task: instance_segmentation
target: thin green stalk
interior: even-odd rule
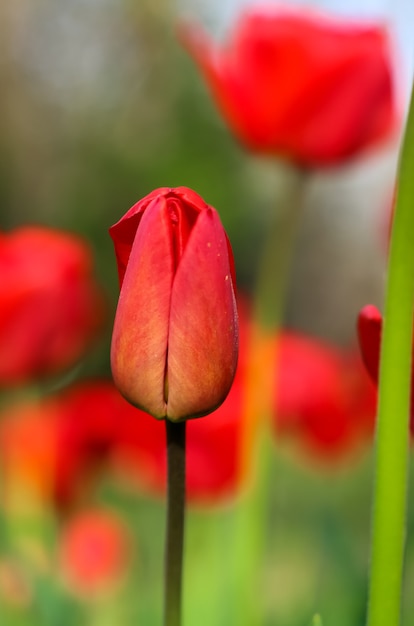
[[[182,573],[184,534],[185,502],[185,445],[186,421],[176,423],[166,419],[167,447],[167,519],[165,561],[165,586],[164,609],[164,626],[181,626],[182,586]]]
[[[410,397],[414,289],[414,247],[413,243],[414,219],[414,100],[412,96],[400,162],[397,195],[390,247],[384,318],[382,335],[376,444],[376,456],[372,531],[371,564],[367,626],[399,626],[400,620],[408,477]]]
[[[275,218],[269,228],[269,232],[264,244],[259,266],[254,306],[254,317],[256,322],[265,329],[273,332],[279,329],[284,311],[287,287],[298,228],[303,209],[303,204],[308,174],[306,170],[297,169],[289,172],[289,179],[279,216]]]
[[[270,417],[273,408],[272,397],[274,385],[274,367],[277,361],[277,342],[274,344],[274,337],[280,325],[283,312],[287,285],[299,220],[302,213],[306,179],[306,173],[300,170],[289,171],[290,177],[279,216],[275,217],[268,234],[260,260],[254,306],[255,332],[250,350],[249,365],[246,384],[247,396],[244,401],[243,431],[241,441],[241,474],[248,487],[237,508],[234,532],[234,550],[236,561],[233,578],[233,595],[236,599],[236,620],[238,625],[259,626],[263,623],[262,608],[260,601],[261,582],[260,578],[265,554],[269,492],[272,482],[270,464],[272,455]],[[276,346],[276,355],[265,348],[269,342]],[[263,375],[257,380],[257,366]],[[251,475],[253,470],[255,474],[253,482]],[[256,401],[261,398],[259,407]],[[260,385],[259,394],[256,385]]]

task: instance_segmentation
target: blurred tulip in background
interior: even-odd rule
[[[102,326],[104,305],[103,295],[94,276],[92,256],[88,243],[75,234],[42,227],[24,227],[0,235],[0,386],[23,384],[47,376],[55,375],[75,365],[91,346],[93,340]]]
[[[280,335],[278,346],[278,364],[275,388],[274,425],[279,441],[286,436],[298,442],[300,448],[307,456],[320,464],[348,461],[356,453],[371,445],[376,413],[376,394],[374,386],[364,370],[360,357],[355,350],[345,350],[304,335],[287,332]]]
[[[91,509],[79,512],[66,522],[60,537],[59,554],[60,573],[71,591],[76,594],[88,600],[95,598],[98,594],[107,594],[115,585],[120,583],[127,570],[129,561],[132,544],[129,532],[123,520],[112,511],[106,511],[102,509]]]
[[[334,18],[306,9],[297,10],[270,6],[246,8],[233,26],[227,39],[221,43],[214,43],[200,26],[191,24],[181,26],[181,39],[196,62],[224,118],[236,136],[252,151],[270,154],[291,160],[303,167],[319,167],[335,165],[359,154],[370,146],[387,138],[396,128],[396,107],[392,72],[389,36],[383,26],[369,26]]]

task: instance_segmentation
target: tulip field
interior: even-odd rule
[[[414,95],[401,63],[403,46],[389,18],[337,12],[335,3],[237,3],[231,17],[195,2],[108,0],[104,3],[22,0],[0,6],[0,140],[0,625],[18,626],[414,626],[414,511],[411,484],[414,427],[412,355],[414,299]]]

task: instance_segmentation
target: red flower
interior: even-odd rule
[[[298,438],[306,451],[319,460],[331,461],[343,458],[356,450],[360,444],[372,435],[376,406],[376,396],[374,387],[365,373],[361,362],[357,354],[343,352],[334,347],[301,335],[284,333],[279,338],[279,366],[277,372],[275,402],[274,425],[280,438],[290,434]]]
[[[111,351],[112,372],[116,386],[131,403],[144,409],[157,418],[167,418],[177,421],[210,413],[223,402],[231,386],[236,368],[238,347],[238,329],[234,289],[235,282],[233,258],[229,242],[216,211],[205,203],[196,193],[184,187],[175,189],[165,188],[157,189],[133,206],[109,231],[114,242],[121,285],[121,291],[114,326]]]
[[[55,374],[73,365],[81,357],[100,325],[102,318],[102,297],[93,277],[91,255],[86,243],[75,235],[39,227],[25,227],[0,237],[0,385],[20,384],[39,377]]]
[[[215,45],[199,26],[184,26],[181,31],[182,41],[198,65],[223,116],[236,136],[253,151],[280,155],[309,167],[333,165],[355,155],[368,146],[384,138],[394,129],[396,120],[388,36],[384,28],[373,26],[369,27],[327,18],[316,13],[288,10],[265,11],[254,8],[245,11],[234,28],[227,42],[221,46]]]
[[[87,598],[91,595],[106,592],[121,578],[127,568],[130,552],[130,538],[125,525],[113,512],[92,509],[78,514],[64,526],[60,540],[60,567],[63,577],[70,588],[77,594]]]

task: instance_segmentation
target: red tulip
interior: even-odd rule
[[[309,11],[277,10],[252,8],[245,11],[235,26],[227,41],[220,46],[213,43],[201,28],[192,24],[181,29],[181,39],[199,67],[224,118],[236,136],[253,151],[280,155],[308,167],[333,165],[353,156],[368,146],[386,137],[395,127],[396,117],[388,36],[384,28],[337,21]]]
[[[85,242],[75,235],[41,227],[25,227],[0,236],[0,385],[20,384],[36,378],[57,373],[75,364],[87,348],[99,327],[102,319],[102,297],[93,276],[90,250]]]
[[[106,593],[124,574],[127,568],[129,558],[131,538],[125,525],[113,512],[93,509],[79,513],[64,526],[60,540],[59,552],[61,573],[65,581],[72,591],[78,595],[88,598],[92,595]]]
[[[231,386],[236,368],[238,345],[237,315],[234,292],[235,278],[231,248],[217,212],[190,189],[180,187],[175,189],[163,188],[154,191],[136,204],[109,231],[114,242],[121,285],[121,289],[112,338],[111,357],[112,371],[116,386],[128,401],[156,417],[177,421],[210,413],[223,402]]]
[[[327,461],[340,460],[356,450],[360,444],[372,435],[376,408],[376,396],[374,387],[364,371],[358,355],[342,351],[328,344],[298,334],[282,333],[279,340],[279,362],[276,379],[275,416],[274,425],[280,438],[290,434],[299,440],[306,451],[311,453],[314,458]]]

